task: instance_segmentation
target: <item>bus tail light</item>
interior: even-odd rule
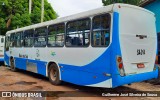
[[[119,65],[119,69],[122,69],[123,68],[123,64],[121,62]]]
[[[116,61],[117,59],[117,64],[119,72],[121,76],[125,76],[125,74],[123,64],[122,57],[118,56],[117,55]]]
[[[158,65],[158,54],[156,57],[154,68],[153,70],[157,70],[155,69],[159,68]]]
[[[121,57],[117,57],[118,64],[119,63],[123,62],[122,61],[122,58]]]

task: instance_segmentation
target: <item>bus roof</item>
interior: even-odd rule
[[[153,14],[153,13],[143,8],[132,5],[119,3],[115,3],[117,4],[113,4],[99,8],[91,10],[84,12],[83,12],[76,14],[64,17],[58,18],[53,20],[40,23],[28,26],[21,28],[20,28],[13,30],[7,32],[6,34],[14,33],[16,32],[20,32],[25,30],[34,29],[40,27],[49,26],[47,25],[57,24],[63,22],[65,22],[78,19],[84,18],[100,14],[104,14],[102,13],[117,11],[118,13],[119,6],[123,6],[132,8],[136,9],[143,10],[146,12],[151,13],[149,14]]]

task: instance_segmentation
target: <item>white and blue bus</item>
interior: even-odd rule
[[[112,88],[126,84],[129,84],[134,82],[138,82],[158,77],[158,70],[155,65],[155,62],[157,50],[157,38],[155,24],[155,17],[153,13],[145,9],[136,6],[125,4],[114,4],[108,6],[93,10],[49,21],[9,31],[6,34],[5,57],[5,64],[10,67],[12,71],[16,71],[16,69],[21,69],[29,71],[43,75],[49,78],[50,82],[55,85],[59,84],[63,81],[79,85],[86,86],[97,87]]]
[[[4,62],[4,48],[5,40],[5,36],[1,35],[0,36],[0,62]]]

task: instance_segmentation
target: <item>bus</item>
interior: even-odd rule
[[[13,71],[20,69],[29,71],[43,75],[49,78],[50,82],[54,85],[59,85],[62,81],[82,86],[96,87],[109,88],[113,88],[124,85],[142,81],[147,80],[158,77],[158,69],[155,63],[156,56],[157,52],[157,37],[155,25],[155,15],[151,12],[147,10],[133,5],[123,4],[117,3],[105,7],[99,8],[93,10],[80,13],[37,24],[9,31],[6,33],[5,54],[5,64]]]
[[[4,48],[5,40],[5,36],[1,35],[0,36],[0,62],[4,62]]]

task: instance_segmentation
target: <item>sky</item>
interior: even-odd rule
[[[50,2],[53,8],[59,16],[60,17],[62,17],[74,14],[85,11],[91,10],[97,8],[102,7],[103,3],[102,5],[102,0],[48,0],[49,4]]]

